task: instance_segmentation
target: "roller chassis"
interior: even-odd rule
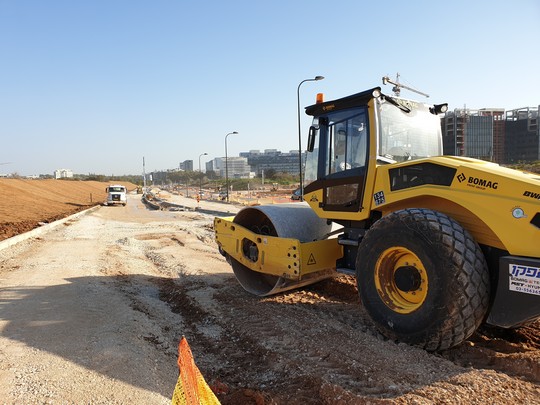
[[[335,238],[304,242],[297,239],[266,235],[254,232],[234,222],[234,217],[214,219],[214,227],[219,248],[231,263],[237,279],[246,290],[256,295],[267,296],[298,288],[344,273],[356,275],[360,299],[379,329],[387,337],[422,347],[430,351],[447,349],[460,343],[472,334],[483,322],[502,327],[516,327],[536,318],[540,312],[540,300],[533,294],[524,295],[516,289],[523,288],[524,278],[540,275],[540,260],[504,255],[500,259],[500,282],[493,284],[481,248],[461,225],[443,213],[424,209],[408,209],[394,213],[375,222],[356,246],[344,244],[342,239]],[[343,259],[349,249],[354,250],[356,258],[355,270],[343,266]],[[422,296],[422,289],[413,287],[416,282],[429,284]],[[433,320],[440,322],[440,327],[433,328]],[[422,239],[429,242],[422,247]],[[457,260],[457,265],[448,267]],[[407,272],[405,268],[415,268]]]
[[[484,322],[501,327],[516,327],[540,317],[540,176],[511,170],[492,163],[461,157],[441,156],[440,123],[429,116],[439,113],[442,105],[432,107],[383,95],[377,88],[351,96],[308,107],[305,112],[315,117],[309,139],[306,172],[314,176],[303,191],[312,213],[299,215],[288,207],[273,206],[247,207],[230,219],[215,219],[216,240],[221,251],[230,261],[238,281],[249,292],[263,296],[302,286],[341,273],[355,275],[361,302],[376,326],[386,337],[434,351],[447,349],[463,342]],[[340,230],[317,232],[307,228],[325,221],[340,225]],[[341,139],[346,141],[345,154],[341,157],[334,143]],[[295,235],[297,230],[305,230],[302,236]]]

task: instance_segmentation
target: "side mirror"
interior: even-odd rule
[[[314,126],[312,125],[309,129],[308,141],[307,146],[307,151],[309,152],[313,152],[315,144],[315,140],[318,133],[319,128],[318,126]]]

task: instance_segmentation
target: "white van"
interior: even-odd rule
[[[122,204],[124,207],[127,203],[127,190],[125,186],[119,185],[111,185],[106,188],[107,195],[107,199],[104,205],[111,205]]]

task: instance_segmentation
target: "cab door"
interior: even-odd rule
[[[369,151],[369,132],[367,114],[367,107],[358,107],[334,112],[318,117],[318,142],[317,179],[305,187],[305,193],[319,189],[323,189],[323,199],[319,203],[319,207],[324,211],[357,212],[362,211],[362,203],[366,180],[368,149]]]

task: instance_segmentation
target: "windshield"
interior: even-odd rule
[[[442,154],[440,117],[431,113],[426,105],[406,100],[392,98],[390,102],[382,100],[380,104],[380,128],[378,150],[378,155],[391,161],[399,162],[433,156],[437,156]]]
[[[109,187],[109,192],[125,192],[125,191],[124,187]]]

